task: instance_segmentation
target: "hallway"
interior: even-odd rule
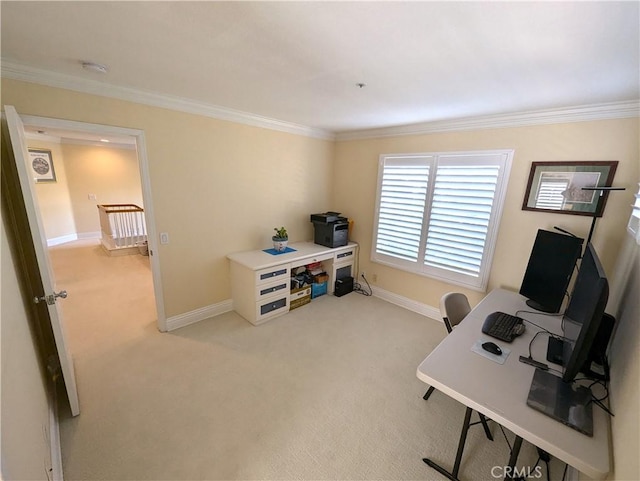
[[[151,271],[149,257],[138,255],[111,257],[101,247],[99,240],[79,240],[50,248],[49,253],[56,283],[57,290],[67,290],[68,298],[57,302],[62,313],[71,352],[74,358],[89,356],[93,352],[124,343],[128,340],[138,337],[148,330],[157,330],[155,304]]]

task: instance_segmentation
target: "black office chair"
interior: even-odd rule
[[[456,292],[451,292],[442,296],[440,300],[440,312],[448,333],[452,332],[454,327],[458,325],[471,311],[471,307],[467,298],[464,294]],[[483,414],[478,413],[488,439],[494,440],[489,430],[486,418]],[[422,398],[427,401],[435,389],[433,386],[430,386]]]

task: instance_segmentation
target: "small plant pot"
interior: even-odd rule
[[[272,238],[274,247],[274,250],[278,252],[283,252],[286,250],[288,242],[288,238],[281,238],[273,236]]]

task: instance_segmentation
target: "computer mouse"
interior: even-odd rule
[[[496,344],[492,342],[486,342],[482,344],[482,348],[486,351],[493,354],[497,355],[501,355],[502,351],[500,347]]]

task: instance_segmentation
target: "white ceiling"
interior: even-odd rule
[[[640,2],[628,2],[262,2],[13,2],[1,1],[3,67],[8,63],[154,94],[159,94],[335,133],[462,118],[636,100],[640,97]],[[81,61],[95,61],[110,67],[105,76],[81,69]]]

